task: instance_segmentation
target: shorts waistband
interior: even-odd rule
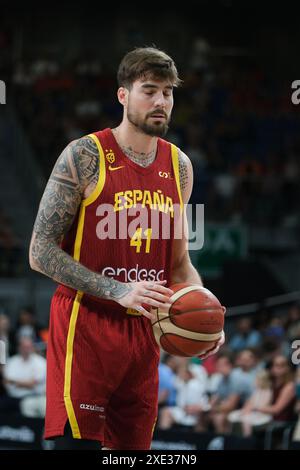
[[[117,303],[111,300],[101,299],[103,298],[98,298],[89,294],[84,293],[81,300],[81,304],[93,305],[97,308],[102,308],[106,310],[114,310],[119,312],[122,314],[126,314],[132,316],[142,316],[142,314],[136,310],[123,307]],[[78,291],[69,287],[59,284],[56,290],[55,294],[63,295],[73,300],[75,299]]]

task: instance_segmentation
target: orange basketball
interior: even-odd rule
[[[224,315],[226,310],[214,294],[207,289],[198,285],[194,285],[187,283],[180,283],[169,287],[175,292],[170,299],[171,303],[171,307],[167,310],[153,309],[156,315],[156,319],[152,323],[154,334],[157,342],[167,353],[177,356],[191,357],[206,353],[214,349],[217,342],[221,336],[224,324]]]

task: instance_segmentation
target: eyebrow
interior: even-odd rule
[[[148,83],[144,83],[142,86],[142,88],[147,89],[157,89],[158,87],[158,85]],[[173,90],[173,86],[172,85],[168,85],[163,88]]]

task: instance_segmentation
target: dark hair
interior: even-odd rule
[[[234,358],[232,352],[228,350],[226,350],[218,352],[216,356],[216,360],[223,359],[227,359],[227,360],[233,367],[234,363]]]
[[[142,48],[137,48],[127,53],[123,58],[119,66],[117,76],[119,85],[131,89],[133,82],[141,78],[165,79],[170,80],[175,87],[179,86],[181,82],[178,75],[177,69],[174,62],[171,57],[161,50],[160,50],[155,47],[140,47]]]
[[[33,316],[35,316],[35,310],[33,306],[29,305],[25,305],[21,307],[19,311],[21,314],[21,312],[25,312],[31,314]]]
[[[269,365],[269,367],[270,371],[271,371],[275,361],[279,358],[284,359],[286,363],[286,365],[288,369],[283,378],[283,383],[285,384],[293,380],[294,378],[295,369],[296,369],[295,365],[290,361],[288,357],[287,358],[284,354],[278,353],[280,354],[276,354],[272,359]],[[271,379],[273,379],[272,372],[271,373]]]

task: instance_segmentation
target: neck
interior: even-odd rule
[[[114,135],[118,138],[118,142],[123,146],[130,147],[137,153],[142,153],[146,154],[152,151],[156,151],[158,138],[155,136],[150,136],[146,134],[126,119],[124,118],[120,125],[117,128],[113,129]]]
[[[275,386],[279,387],[280,386],[284,383],[284,378],[278,377],[276,377],[274,381],[275,385]]]
[[[31,355],[32,354],[27,354],[29,355],[22,355],[22,359],[25,361],[29,360],[29,359]]]
[[[112,131],[117,142],[123,152],[129,159],[143,167],[147,167],[155,160],[157,148],[157,137],[149,136],[145,134],[129,122],[124,120],[118,127],[112,130]]]

